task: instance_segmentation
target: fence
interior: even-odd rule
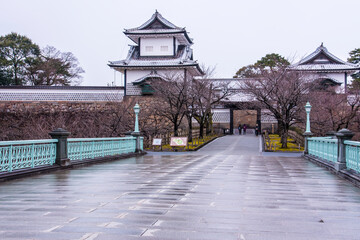
[[[71,161],[82,161],[88,159],[93,159],[119,155],[123,154],[134,153],[138,150],[143,151],[143,138],[131,136],[130,137],[108,138],[73,138],[61,137],[57,139],[36,140],[16,141],[6,141],[0,142],[0,174],[6,172],[11,172],[14,170],[19,170],[30,169],[43,166],[50,166],[56,164],[63,166],[67,166],[72,164]],[[70,164],[64,165],[62,161],[64,159],[70,160]],[[136,146],[137,138],[140,142],[139,150]],[[65,137],[69,133],[65,131]]]
[[[338,141],[337,139],[333,139],[330,137],[314,137],[308,139],[308,146],[309,150],[308,151],[309,155],[311,155],[334,163],[337,162],[338,154]]]
[[[360,142],[351,141],[347,140],[348,141],[344,141],[345,146],[346,150],[346,167],[360,173]]]
[[[99,157],[111,156],[123,154],[131,153],[135,152],[136,144],[136,137],[124,137],[122,138],[68,138],[68,157],[71,161],[75,160],[92,159]]]
[[[0,173],[5,172],[11,172],[15,170],[27,168],[34,168],[38,166],[48,165],[52,165],[55,163],[56,155],[56,145],[58,141],[57,139],[48,139],[46,140],[38,140],[16,141],[6,141],[0,142]]]
[[[311,138],[307,137],[307,149],[308,155],[331,163],[332,167],[338,172],[342,170],[351,170],[356,172],[356,174],[360,174],[360,142],[350,141],[354,134],[350,131],[346,129],[343,129],[335,133],[336,138],[328,137],[313,137]]]

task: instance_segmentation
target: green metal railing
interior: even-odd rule
[[[308,138],[308,149],[309,155],[311,155],[334,163],[337,162],[338,154],[338,139],[333,139],[330,137],[314,137],[312,138]]]
[[[131,136],[132,137],[108,138],[68,138],[68,157],[70,160],[74,160],[93,159],[99,157],[103,157],[136,152],[135,151],[136,145],[136,138]]]
[[[143,151],[143,137],[140,137],[140,150]]]
[[[356,170],[354,171],[360,172],[360,142],[352,141],[346,140],[348,141],[344,141],[345,146],[346,150],[345,149],[346,159],[346,167],[349,169]]]
[[[47,139],[45,140],[36,140],[14,141],[6,141],[0,142],[0,173],[5,172],[11,172],[14,170],[29,168],[33,168],[38,166],[47,165],[52,165],[55,163],[56,153],[56,143],[59,141],[55,139]]]
[[[0,173],[9,172],[20,169],[33,168],[40,166],[53,165],[56,160],[58,139],[47,139],[45,140],[8,141],[0,142]],[[129,153],[134,153],[136,150],[136,137],[130,136],[132,137],[110,138],[67,138],[67,157],[71,160],[75,160],[94,159],[94,158],[111,156]],[[143,150],[143,137],[140,137],[140,150]]]

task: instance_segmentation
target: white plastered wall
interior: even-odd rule
[[[141,38],[140,45],[140,55],[143,56],[172,56],[174,53],[174,46],[173,37],[165,37],[163,38]]]

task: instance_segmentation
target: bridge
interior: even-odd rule
[[[217,139],[200,150],[192,153],[150,153],[146,155],[75,168],[61,170],[0,183],[0,239],[7,239],[183,239],[313,239],[359,239],[360,227],[358,220],[360,216],[360,189],[319,166],[299,156],[268,155],[259,151],[259,138],[252,135],[228,136]]]

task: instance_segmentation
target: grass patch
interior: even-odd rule
[[[288,152],[293,152],[304,151],[304,148],[302,147],[299,148],[299,147],[298,143],[297,145],[294,139],[288,138],[288,147],[286,148],[282,148],[281,145],[281,139],[279,135],[275,134],[269,134],[269,144],[268,149],[272,151],[274,151],[274,147],[275,147],[275,151]]]
[[[163,145],[162,146],[162,151],[191,151],[196,149],[210,141],[217,137],[217,135],[208,135],[210,136],[206,136],[203,138],[193,138],[193,141],[189,142],[188,141],[188,145],[184,150],[184,147],[178,147],[172,148],[169,144]],[[161,151],[159,149],[161,148],[157,147],[157,151]],[[149,148],[145,150],[153,150]]]

